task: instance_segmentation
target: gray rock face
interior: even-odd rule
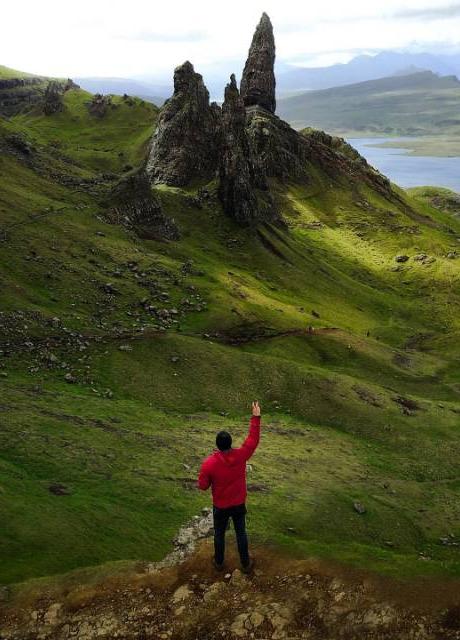
[[[147,170],[154,184],[160,182],[176,186],[184,186],[193,178],[212,178],[216,172],[219,143],[221,113],[217,104],[209,102],[209,93],[203,82],[202,76],[194,71],[192,64],[188,61],[174,70],[174,94],[165,104],[162,110],[156,132],[153,139]]]
[[[279,213],[269,190],[266,170],[257,140],[257,136],[251,136],[245,106],[237,87],[235,77],[232,73],[230,84],[226,85],[225,100],[222,107],[222,140],[220,152],[219,177],[219,196],[225,212],[242,225],[251,226],[261,222],[277,222],[281,220]]]
[[[219,187],[219,197],[226,213],[241,223],[247,224],[254,220],[257,214],[257,201],[253,186],[254,180],[249,157],[249,146],[245,128],[246,122],[246,115],[244,103],[240,96],[236,83],[235,76],[232,74],[230,83],[225,88],[225,98],[222,108],[222,125],[223,137],[220,157],[219,176],[220,180]]]
[[[254,34],[247,60],[245,65],[241,82],[241,93],[245,106],[257,105],[273,113],[276,111],[274,63],[275,59],[275,44],[272,24],[267,14],[264,12]]]

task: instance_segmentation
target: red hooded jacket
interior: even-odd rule
[[[199,473],[198,484],[199,489],[206,490],[211,486],[214,506],[221,508],[227,508],[245,503],[247,493],[246,482],[246,462],[252,455],[257,447],[260,437],[260,416],[251,416],[249,434],[241,447],[224,452],[217,450],[204,460]]]

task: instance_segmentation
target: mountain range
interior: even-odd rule
[[[460,54],[447,55],[426,53],[401,53],[388,51],[373,55],[360,55],[343,64],[336,64],[324,67],[310,67],[295,66],[283,62],[278,64],[277,83],[277,94],[281,98],[300,91],[315,90],[339,86],[400,74],[407,75],[416,71],[429,70],[440,75],[460,75]],[[94,93],[110,93],[121,95],[125,93],[145,98],[159,105],[172,94],[172,86],[167,78],[150,76],[139,78],[76,77],[75,81],[83,88]],[[222,89],[225,78],[221,70],[205,66],[201,70],[212,97],[220,102],[223,98]],[[241,62],[236,61],[236,67],[240,66]]]

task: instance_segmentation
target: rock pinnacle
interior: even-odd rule
[[[245,106],[259,106],[274,114],[276,108],[274,64],[275,58],[275,44],[272,24],[267,14],[263,13],[259,23],[255,31],[249,51],[248,57],[245,65],[241,82],[241,93]]]

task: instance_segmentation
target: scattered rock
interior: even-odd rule
[[[44,622],[49,625],[53,626],[57,625],[62,617],[62,611],[63,605],[60,603],[53,603],[46,612],[44,616]]]
[[[404,263],[408,261],[409,260],[409,256],[400,254],[402,255],[398,255],[395,257],[395,261],[399,263]]]
[[[48,489],[50,493],[60,496],[66,495],[70,495],[71,491],[64,485],[59,483],[54,483],[50,485],[49,485]]]
[[[180,586],[174,593],[172,596],[172,600],[173,604],[177,604],[181,603],[190,598],[193,594],[193,592],[187,584]]]
[[[355,501],[353,504],[353,507],[356,512],[361,515],[366,513],[366,509],[364,505],[360,502],[359,501]]]

